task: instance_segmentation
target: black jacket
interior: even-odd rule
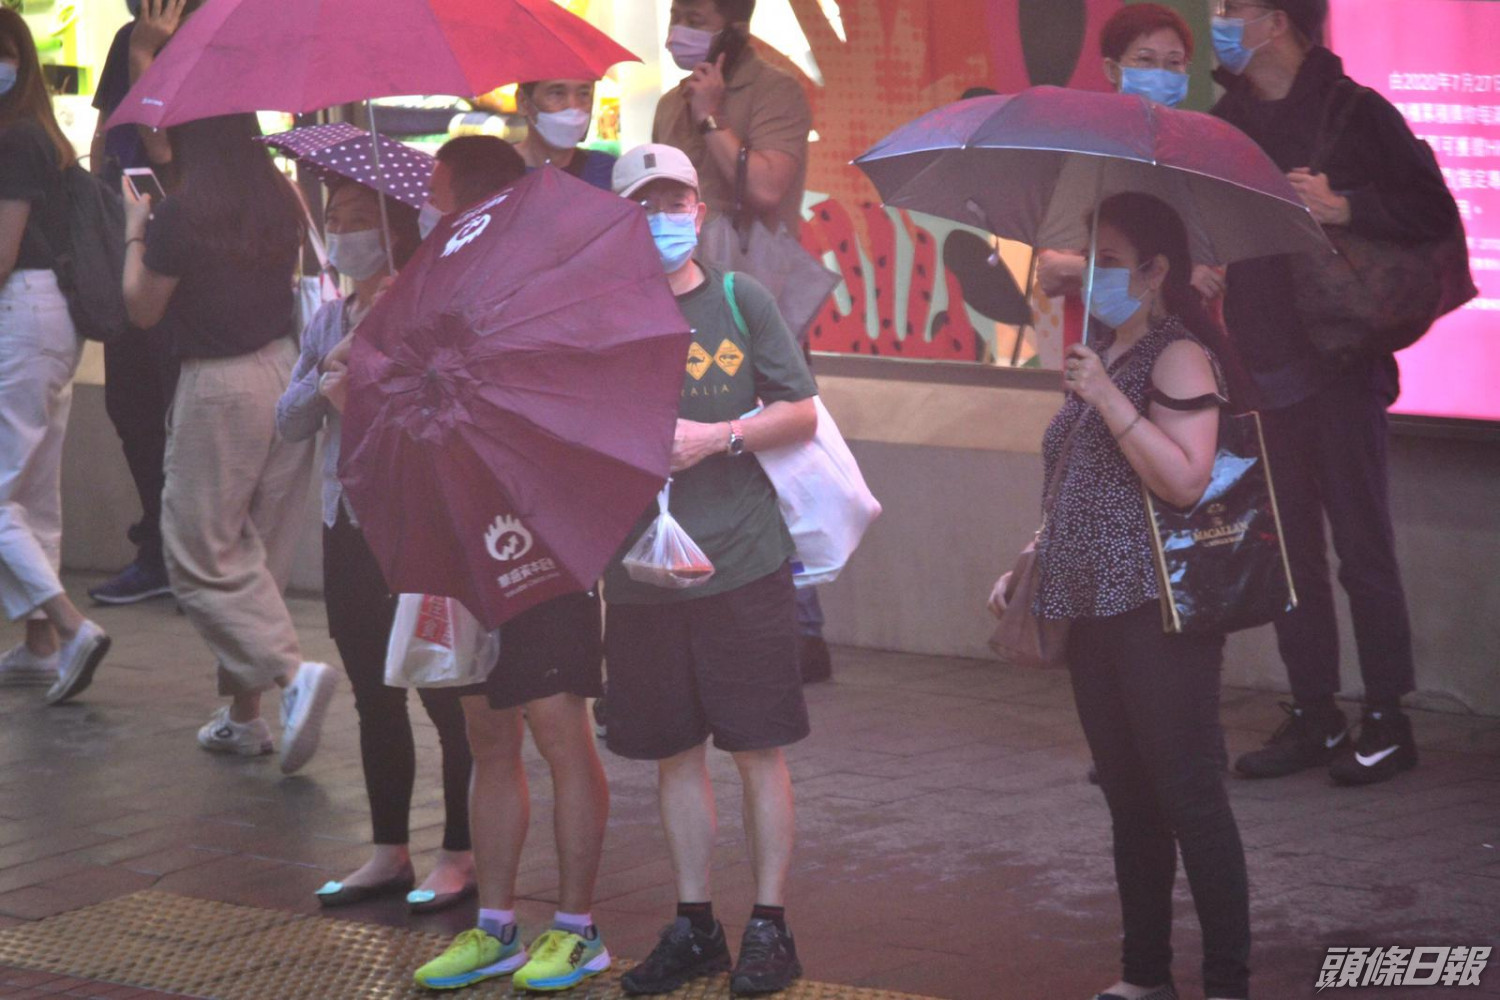
[[[1438,239],[1457,222],[1458,209],[1442,178],[1399,112],[1380,95],[1367,91],[1325,160],[1331,188],[1350,199],[1351,229],[1363,235],[1398,241],[1420,242]],[[1297,258],[1284,256],[1239,262],[1229,268],[1225,321],[1268,406],[1273,408],[1293,404],[1314,393],[1330,374],[1321,367],[1293,307],[1289,268]],[[1228,89],[1211,112],[1248,133],[1284,172],[1313,165],[1330,95],[1336,83],[1345,77],[1341,59],[1324,47],[1311,49],[1286,97],[1278,101],[1259,101],[1245,79],[1221,72],[1215,76]]]

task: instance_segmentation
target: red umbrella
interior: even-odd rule
[[[590,24],[549,0],[280,0],[210,0],[185,23],[113,114],[108,124],[136,123],[158,128],[228,113],[275,110],[302,113],[378,97],[412,94],[476,95],[506,83],[547,78],[598,79],[616,62],[640,60]]]
[[[490,628],[548,598],[590,587],[666,481],[690,333],[664,278],[644,214],[638,206],[546,167],[505,192],[438,226],[359,327],[350,363],[349,398],[344,415],[340,477],[391,589],[456,597]]]

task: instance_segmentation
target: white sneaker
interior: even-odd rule
[[[58,679],[58,656],[56,652],[48,656],[38,656],[23,643],[0,656],[0,686],[49,685]]]
[[[217,710],[207,723],[198,732],[197,738],[200,747],[209,752],[245,756],[257,756],[273,752],[273,743],[270,730],[264,719],[259,717],[249,722],[242,723],[233,721],[229,716],[230,708],[226,705]]]
[[[58,653],[58,678],[44,696],[44,701],[50,705],[58,704],[75,696],[87,688],[91,682],[94,672],[110,648],[111,640],[101,627],[86,619],[75,636],[63,644]]]
[[[317,749],[325,716],[337,684],[336,672],[327,664],[315,662],[302,662],[291,684],[282,691],[281,699],[282,741],[280,766],[284,774],[294,773],[309,761]]]

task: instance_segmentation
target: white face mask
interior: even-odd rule
[[[581,109],[570,108],[562,111],[552,112],[538,112],[533,125],[541,139],[551,148],[560,150],[571,149],[581,143],[588,133],[592,117],[590,113]]]
[[[419,210],[418,227],[421,238],[425,240],[443,219],[444,215],[432,202],[426,201]]]
[[[348,233],[328,233],[326,241],[329,261],[341,274],[355,281],[361,281],[371,278],[387,265],[387,257],[380,229],[372,229]]]
[[[681,69],[690,71],[697,65],[708,61],[708,55],[719,33],[678,25],[670,28],[665,46],[672,55],[676,65]]]

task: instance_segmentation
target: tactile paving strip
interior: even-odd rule
[[[509,979],[498,979],[452,994],[433,994],[412,985],[411,971],[441,951],[449,939],[435,934],[189,898],[160,892],[143,891],[37,922],[0,930],[0,964],[146,987],[217,1000],[382,1000],[447,995],[480,998],[512,998],[532,995],[511,990]],[[892,992],[802,981],[778,996],[788,1000],[931,1000]],[[624,996],[617,978],[632,962],[617,962],[612,970],[562,995],[572,1000],[615,1000]],[[670,995],[679,1000],[728,1000],[727,976],[693,982]]]

